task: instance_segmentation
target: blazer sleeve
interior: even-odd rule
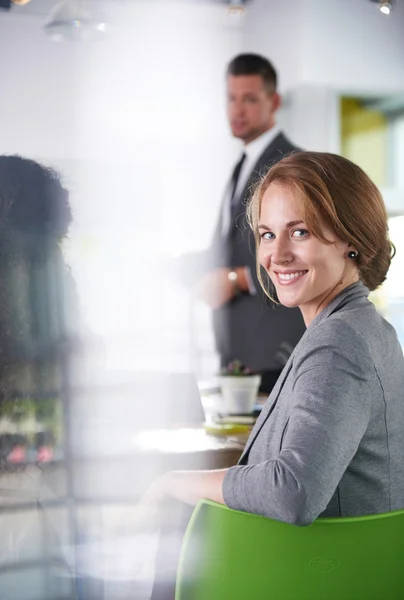
[[[347,323],[338,319],[329,319],[307,334],[293,370],[292,407],[278,456],[257,464],[233,467],[228,470],[223,483],[223,493],[226,504],[231,508],[262,515],[282,521],[302,525],[310,524],[325,510],[343,475],[355,454],[369,423],[372,398],[380,385],[364,338]],[[259,443],[259,434],[254,443]]]

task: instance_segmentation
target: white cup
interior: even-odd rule
[[[223,400],[223,409],[226,414],[248,414],[253,412],[261,379],[261,375],[250,375],[248,376],[220,376],[219,379]]]

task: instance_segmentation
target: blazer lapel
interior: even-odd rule
[[[263,426],[272,413],[275,407],[283,387],[292,367],[294,354],[308,333],[310,331],[334,312],[340,309],[345,305],[347,301],[360,300],[368,297],[369,291],[360,280],[353,284],[341,292],[311,323],[292,353],[268,399],[263,409],[252,430],[243,452],[239,460],[238,464],[244,464],[247,458],[252,445]]]
[[[293,352],[280,375],[276,383],[253,428],[238,464],[242,464],[247,457],[248,453],[258,434],[269,417],[275,407],[280,393],[283,387],[285,381],[291,369],[293,360]]]

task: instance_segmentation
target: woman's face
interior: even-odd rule
[[[259,223],[260,242],[259,251],[259,260],[275,286],[279,300],[286,307],[300,307],[306,326],[320,313],[339,292],[359,279],[357,268],[354,261],[347,256],[348,252],[355,249],[336,237],[335,233],[323,224],[322,231],[327,240],[332,240],[333,244],[325,244],[311,234],[303,220],[303,207],[290,187],[277,183],[272,183],[265,192],[262,201]]]

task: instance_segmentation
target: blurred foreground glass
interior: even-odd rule
[[[89,41],[102,39],[105,35],[106,27],[106,20],[100,3],[93,0],[65,0],[57,5],[51,13],[50,18],[44,27],[46,32],[53,41]]]

